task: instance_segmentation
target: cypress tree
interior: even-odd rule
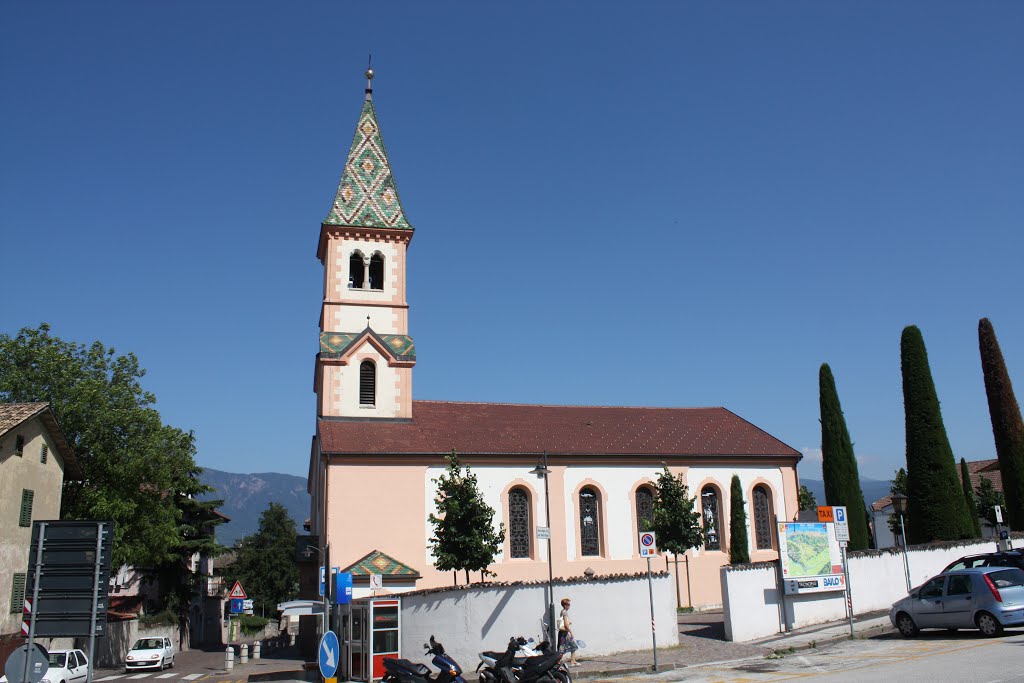
[[[822,436],[822,467],[827,505],[847,506],[850,537],[849,550],[867,549],[869,544],[868,529],[865,518],[857,512],[865,505],[859,478],[859,473],[850,438],[840,404],[833,375],[828,364],[822,364],[819,371],[819,390]]]
[[[915,544],[939,540],[952,540],[970,538],[972,533],[966,503],[957,479],[955,462],[945,429],[922,335],[917,326],[908,326],[903,331],[901,341],[901,364],[905,412],[908,514],[906,529],[908,543]]]
[[[981,538],[981,531],[978,511],[971,486],[971,482],[968,467],[965,459],[961,458],[960,465],[961,479],[961,483],[968,512],[973,523],[972,528],[975,538]]]
[[[979,344],[985,385],[1006,506],[1007,520],[1012,529],[1024,529],[1024,425],[1021,414],[992,324],[986,317],[979,321]]]
[[[747,526],[747,519],[741,484],[738,475],[733,474],[731,482],[730,513],[730,541],[729,554],[730,564],[740,564],[750,562]]]

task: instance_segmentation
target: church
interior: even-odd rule
[[[414,229],[401,202],[374,106],[372,70],[367,72],[365,97],[332,206],[321,226],[317,251],[324,277],[319,350],[315,363],[316,423],[307,478],[311,502],[310,530],[328,550],[331,565],[353,573],[356,596],[368,595],[370,575],[381,575],[384,593],[452,586],[452,573],[435,570],[428,542],[433,530],[427,518],[435,510],[436,480],[445,468],[445,455],[455,449],[478,478],[479,489],[507,531],[504,546],[489,569],[502,582],[548,580],[549,564],[555,579],[646,572],[637,533],[651,513],[654,482],[666,464],[673,474],[682,474],[701,512],[707,542],[679,558],[680,603],[700,608],[722,604],[718,569],[728,562],[731,477],[737,474],[743,486],[752,562],[778,558],[774,520],[796,519],[799,452],[724,407],[671,408],[537,405],[413,400],[413,374],[417,358],[409,323],[406,264]],[[654,569],[664,569],[666,560],[658,557]]]

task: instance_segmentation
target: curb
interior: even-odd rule
[[[658,666],[657,670],[651,665],[627,667],[610,670],[597,670],[580,672],[573,676],[573,680],[589,679],[594,678],[613,678],[633,674],[653,674],[683,668],[673,663],[666,663]]]

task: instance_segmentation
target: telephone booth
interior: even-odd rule
[[[351,680],[362,681],[378,680],[384,676],[385,672],[382,660],[387,657],[400,657],[400,618],[399,601],[397,597],[355,599],[350,604],[350,631],[345,654],[348,664],[348,670]]]

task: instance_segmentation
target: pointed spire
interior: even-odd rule
[[[404,214],[387,156],[373,104],[372,89],[373,70],[369,67],[366,72],[367,82],[365,100],[330,213],[324,220],[324,224],[413,230]]]

